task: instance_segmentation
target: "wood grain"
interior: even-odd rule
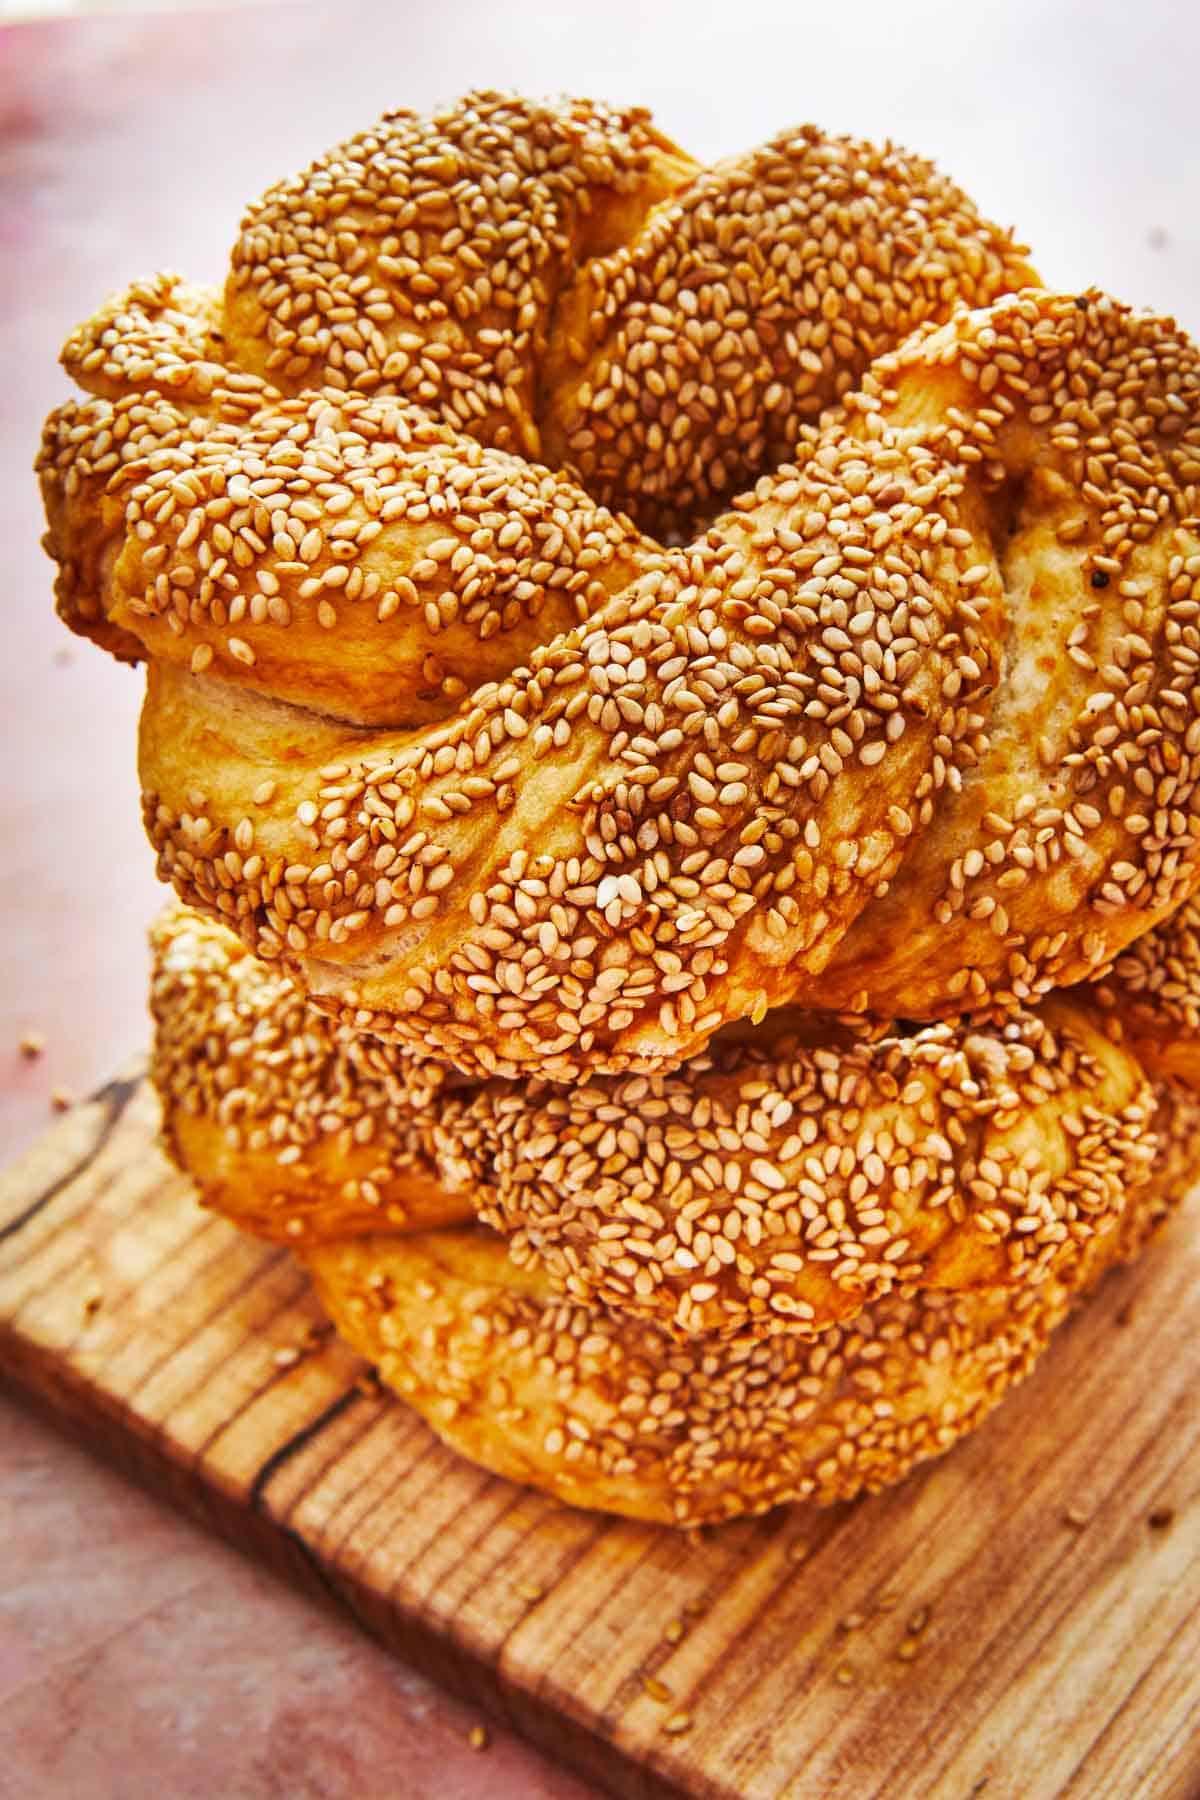
[[[0,1181],[0,1369],[92,1444],[248,1551],[354,1615],[368,1631],[617,1795],[684,1794],[722,1800],[889,1800],[893,1797],[1177,1797],[1200,1793],[1200,1210],[1195,1202],[1135,1270],[1119,1272],[1063,1332],[1040,1371],[977,1436],[891,1494],[827,1512],[796,1508],[692,1538],[575,1512],[471,1468],[442,1447],[415,1416],[373,1391],[360,1364],[329,1334],[295,1265],[202,1213],[155,1148],[156,1103],[135,1069],[78,1109]]]

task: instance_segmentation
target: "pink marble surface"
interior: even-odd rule
[[[613,0],[589,10],[538,0],[444,0],[440,6],[281,8],[0,28],[0,489],[7,497],[5,634],[0,683],[7,779],[0,787],[0,906],[6,954],[0,988],[0,1154],[10,1154],[44,1125],[53,1086],[87,1092],[145,1040],[144,931],[158,895],[138,820],[133,755],[138,680],[63,632],[53,618],[30,464],[42,416],[66,391],[54,359],[61,337],[109,289],[161,266],[217,278],[242,204],[265,184],[389,106],[426,104],[474,85],[570,88],[652,105],[664,128],[702,156],[733,151],[799,119],[901,140],[940,159],[993,216],[1018,221],[1047,280],[1071,288],[1096,280],[1124,298],[1173,310],[1200,329],[1200,174],[1194,94],[1200,11],[1168,0],[1012,0],[1005,8],[926,0],[819,9],[754,0],[721,10],[685,0]],[[288,1796],[567,1800],[585,1789],[510,1739],[477,1756],[463,1742],[471,1719],[416,1675],[157,1506],[6,1402],[0,1404],[0,1797]],[[45,1033],[45,1055],[26,1062],[16,1044],[29,1028]]]

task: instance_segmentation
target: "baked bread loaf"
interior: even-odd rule
[[[1134,315],[1100,296],[1003,295],[1033,279],[1020,250],[925,163],[806,130],[704,171],[633,113],[474,96],[426,121],[398,114],[271,192],[246,218],[223,295],[161,279],[130,291],[68,340],[67,367],[102,397],[59,410],[40,458],[64,618],[122,655],[150,661],[140,756],[147,823],[166,877],[359,1029],[430,1047],[473,1074],[614,1072],[677,1065],[724,1023],[789,1002],[920,1018],[1028,1001],[1092,973],[1182,900],[1196,880],[1189,629],[1199,444],[1197,355],[1169,322]],[[667,549],[749,482],[750,490],[685,549]]]
[[[223,290],[159,275],[114,298],[67,340],[63,362],[87,394],[51,415],[39,458],[59,611],[69,626],[148,672],[138,751],[146,828],[181,901],[154,930],[155,1070],[168,1148],[214,1208],[304,1256],[335,1324],[447,1438],[481,1462],[579,1503],[685,1524],[883,1485],[978,1422],[1110,1263],[1133,1254],[1200,1167],[1197,902],[1200,879],[1200,354],[1175,325],[1104,296],[1043,291],[1019,246],[925,162],[807,127],[704,169],[635,111],[485,93],[426,117],[395,113],[270,192],[246,215]]]
[[[176,905],[153,930],[154,1078],[163,1101],[165,1141],[207,1202],[251,1231],[295,1245],[480,1217],[506,1234],[517,1263],[537,1266],[570,1299],[644,1319],[680,1336],[711,1338],[785,1330],[811,1335],[896,1288],[1032,1287],[1122,1215],[1165,1152],[1154,1127],[1156,1096],[1135,1056],[1108,1037],[1086,999],[1058,997],[994,1027],[943,1024],[859,1041],[818,1021],[773,1014],[757,1031],[722,1036],[677,1073],[591,1079],[567,1088],[544,1082],[468,1084],[405,1050],[348,1032],[308,1004],[284,973],[257,962],[232,933]]]
[[[573,1142],[566,1134],[580,1090],[496,1082],[478,1088],[396,1046],[353,1035],[311,1006],[282,972],[258,963],[230,931],[173,905],[153,929],[154,1078],[162,1099],[165,1144],[207,1202],[245,1228],[295,1247],[337,1329],[448,1443],[483,1466],[579,1505],[683,1525],[722,1519],[798,1498],[829,1502],[890,1483],[976,1426],[1040,1355],[1056,1325],[1113,1262],[1131,1258],[1200,1171],[1200,1103],[1180,1086],[1136,1084],[1137,1107],[1120,1106],[1131,1058],[1097,1029],[1105,1007],[1087,990],[990,1035],[942,1025],[914,1035],[805,1050],[803,1019],[772,1020],[747,1042],[720,1038],[699,1061],[670,1076],[592,1080]],[[530,1253],[538,1234],[523,1226],[512,1240],[467,1221],[475,1210],[510,1228],[536,1166],[541,1197],[562,1191],[559,1244],[566,1250],[662,1207],[685,1219],[698,1168],[683,1140],[704,1136],[731,1169],[758,1170],[724,1190],[753,1219],[755,1182],[774,1198],[770,1111],[793,1106],[794,1083],[803,1091],[788,1123],[809,1137],[807,1190],[842,1227],[841,1266],[824,1260],[824,1239],[766,1238],[792,1247],[760,1265],[781,1308],[755,1306],[754,1284],[697,1300],[698,1278],[734,1267],[657,1263],[639,1248],[638,1265],[659,1271],[653,1293],[575,1277],[587,1258]],[[639,1149],[658,1185],[623,1209],[614,1172]],[[931,1078],[945,1084],[941,1161],[931,1155]],[[904,1183],[919,1144],[937,1167],[933,1178]],[[913,1248],[898,1258],[880,1241],[902,1221]],[[850,1258],[857,1228],[878,1268]],[[828,1154],[837,1145],[860,1153],[844,1170]],[[670,1150],[677,1166],[647,1154],[648,1142]],[[888,1095],[888,1127],[868,1123]],[[906,1081],[894,1061],[912,1043]],[[705,1205],[720,1205],[714,1169]]]
[[[1200,1107],[1168,1094],[1160,1127],[1168,1151],[1152,1181],[1136,1191],[1127,1210],[1038,1284],[953,1292],[899,1288],[811,1341],[796,1333],[721,1343],[676,1340],[651,1325],[565,1300],[534,1267],[516,1268],[500,1238],[477,1227],[313,1245],[302,1252],[322,1303],[339,1331],[451,1447],[496,1473],[545,1489],[567,1503],[680,1525],[718,1522],[790,1501],[830,1503],[890,1485],[979,1425],[1012,1386],[1030,1372],[1058,1324],[1114,1263],[1132,1258],[1195,1179],[1200,1163]]]
[[[224,295],[160,278],[114,301],[67,343],[67,366],[98,396],[55,414],[40,458],[63,616],[116,651],[151,664],[141,751],[147,822],[166,875],[360,1030],[401,1036],[477,1074],[637,1069],[678,1064],[724,1022],[821,995],[813,986],[847,930],[948,812],[1017,808],[1009,862],[960,843],[962,820],[933,837],[920,900],[973,888],[943,939],[970,943],[903,1007],[879,982],[878,1016],[930,1016],[990,997],[1015,1003],[1091,970],[1178,898],[1193,865],[1170,671],[1145,688],[1175,781],[1165,851],[1126,791],[1099,832],[1086,799],[1123,746],[1128,698],[1082,678],[1092,650],[1030,626],[1029,655],[1055,659],[1064,681],[1004,732],[1044,759],[1017,795],[988,745],[994,691],[1033,602],[1010,618],[1004,568],[1040,565],[1074,617],[1075,583],[1110,583],[1093,651],[1161,555],[1191,491],[1193,351],[1172,327],[1095,298],[999,297],[1032,278],[1021,251],[925,164],[806,130],[714,171],[699,171],[637,115],[475,97],[430,121],[395,118],[272,193],[247,220]],[[852,399],[870,359],[967,301],[984,309],[917,341]],[[665,547],[751,477],[755,486],[686,550]],[[659,540],[607,508],[643,497]],[[1093,413],[1115,431],[1111,453],[1078,434]],[[1138,669],[1125,626],[1114,666]],[[1171,629],[1147,606],[1143,641]]]
[[[140,744],[147,822],[165,873],[185,897],[230,920],[261,955],[287,960],[311,991],[359,1030],[397,1035],[480,1074],[653,1068],[679,1062],[723,1023],[792,1000],[916,1017],[1027,1001],[1094,972],[1184,899],[1196,877],[1189,638],[1197,459],[1197,356],[1170,326],[1095,297],[1081,302],[1030,292],[926,334],[883,362],[795,468],[776,471],[687,551],[621,550],[647,566],[591,620],[534,652],[527,667],[477,691],[451,720],[413,734],[366,733],[213,672],[202,642],[200,676],[154,652]],[[276,591],[247,599],[228,520],[265,546],[274,499],[299,465],[304,522],[332,505],[331,533],[358,525],[352,473],[363,472],[363,508],[387,508],[378,476],[396,460],[395,406],[325,397],[270,405],[230,445],[138,398],[119,451],[106,418],[99,463],[71,408],[51,425],[43,475],[63,541],[101,516],[87,482],[130,488],[118,572],[152,556],[155,582],[115,615],[124,631],[165,598],[148,631],[188,644],[193,601],[220,570],[240,634],[256,606],[267,634]],[[266,585],[326,590],[282,529],[266,550]],[[1113,387],[1123,390],[1109,451],[1083,457],[1076,412],[1107,417]],[[404,557],[407,528],[364,519],[375,557]],[[236,667],[259,666],[251,638],[236,636]],[[216,489],[215,520],[200,506],[180,505]],[[168,568],[171,538],[189,540]]]

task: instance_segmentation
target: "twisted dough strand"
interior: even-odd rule
[[[1056,1325],[1112,1262],[1132,1257],[1194,1177],[1200,1152],[1200,1108],[1182,1091],[1159,1087],[1153,1108],[1119,1114],[1127,1051],[1105,1052],[1084,1024],[1087,995],[1047,1004],[1056,1016],[1035,1046],[1029,1014],[999,1034],[938,1025],[909,1039],[858,1046],[821,1020],[806,1051],[804,1021],[779,1019],[749,1044],[719,1040],[699,1062],[668,1078],[594,1082],[582,1093],[494,1084],[477,1091],[401,1050],[338,1029],[220,927],[174,907],[155,927],[155,1070],[169,1148],[211,1203],[242,1226],[295,1244],[335,1325],[447,1442],[486,1467],[578,1504],[682,1524],[727,1518],[797,1498],[826,1503],[892,1482],[975,1427],[1036,1361]],[[937,1248],[928,1263],[893,1264],[894,1286],[859,1287],[852,1316],[791,1317],[771,1336],[751,1313],[729,1338],[680,1335],[665,1312],[638,1302],[609,1309],[562,1293],[552,1265],[510,1259],[500,1236],[458,1223],[489,1181],[510,1205],[522,1190],[512,1157],[527,1153],[541,1183],[606,1203],[608,1226],[647,1220],[650,1205],[688,1207],[682,1188],[715,1159],[747,1176],[727,1196],[744,1200],[778,1159],[778,1124],[806,1137],[809,1186],[865,1236],[894,1228],[898,1211]],[[630,1211],[612,1191],[641,1127],[641,1148],[669,1139],[681,1166],[654,1165],[655,1192]],[[938,1187],[905,1197],[914,1152],[946,1159]],[[930,1103],[940,1086],[945,1140],[935,1152]],[[1013,1194],[1002,1183],[1026,1179],[1026,1198],[1003,1224]],[[838,1189],[847,1152],[861,1186]],[[1058,1169],[1059,1145],[1075,1153],[1075,1169]],[[1031,1225],[1035,1255],[1013,1255]]]
[[[430,1048],[477,1076],[654,1069],[681,1062],[724,1022],[791,1002],[923,1017],[1029,1001],[1094,972],[1187,896],[1197,871],[1194,690],[1200,394],[1196,352],[1169,321],[1138,316],[1102,297],[1024,293],[936,326],[959,298],[989,298],[1026,273],[1013,247],[923,165],[805,131],[702,175],[638,116],[475,96],[424,126],[406,114],[272,193],[246,224],[223,300],[166,283],[137,290],[75,336],[68,359],[99,395],[51,420],[41,461],[64,616],[123,655],[151,658],[140,750],[146,821],[163,874],[353,1027]],[[687,511],[704,496],[667,444],[689,442],[714,470],[708,500],[776,426],[723,463],[702,419],[724,393],[738,414],[796,423],[830,399],[845,402],[688,547],[665,549],[562,475],[513,458],[500,444],[553,442],[607,492],[605,418],[653,508],[668,468]],[[661,294],[698,371],[638,447],[624,440],[654,375]],[[931,324],[861,377],[864,360],[922,318]],[[953,220],[962,256],[945,260]]]
[[[1137,1191],[1126,1213],[1038,1285],[948,1293],[899,1289],[811,1341],[794,1334],[722,1344],[674,1341],[650,1325],[562,1300],[535,1269],[515,1269],[495,1235],[462,1229],[316,1245],[303,1252],[321,1300],[339,1331],[448,1444],[490,1470],[547,1490],[568,1503],[681,1525],[720,1521],[795,1500],[827,1504],[887,1486],[979,1425],[1012,1386],[1030,1373],[1056,1327],[1114,1263],[1133,1258],[1193,1180],[1200,1152],[1200,1114],[1193,1103],[1167,1097],[1160,1124],[1168,1151],[1152,1184]]]
[[[637,1316],[687,1337],[793,1330],[810,1335],[903,1284],[937,1288],[1034,1287],[1126,1210],[1164,1149],[1153,1131],[1154,1099],[1139,1062],[1097,1027],[1082,996],[1056,999],[986,1031],[957,1023],[857,1040],[822,1020],[778,1013],[755,1032],[725,1033],[672,1075],[596,1078],[566,1087],[543,1082],[468,1084],[425,1059],[334,1025],[221,927],[175,907],[154,928],[154,1077],[162,1097],[167,1143],[210,1203],[262,1235],[297,1244],[479,1215],[508,1235],[517,1262],[542,1264],[555,1286],[581,1303]]]
[[[927,1018],[980,1005],[1014,1006],[1096,972],[1117,950],[1173,911],[1196,884],[1200,854],[1200,358],[1175,326],[1090,294],[1072,298],[1026,297],[931,331],[881,358],[850,405],[956,460],[967,472],[970,495],[988,517],[987,572],[1003,589],[1001,669],[976,752],[961,781],[950,784],[887,891],[861,914],[805,995],[807,1003]]]

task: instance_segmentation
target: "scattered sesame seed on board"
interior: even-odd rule
[[[669,1704],[674,1698],[673,1691],[666,1683],[656,1677],[649,1675],[642,1675],[642,1685],[644,1690],[650,1698],[661,1704]]]

